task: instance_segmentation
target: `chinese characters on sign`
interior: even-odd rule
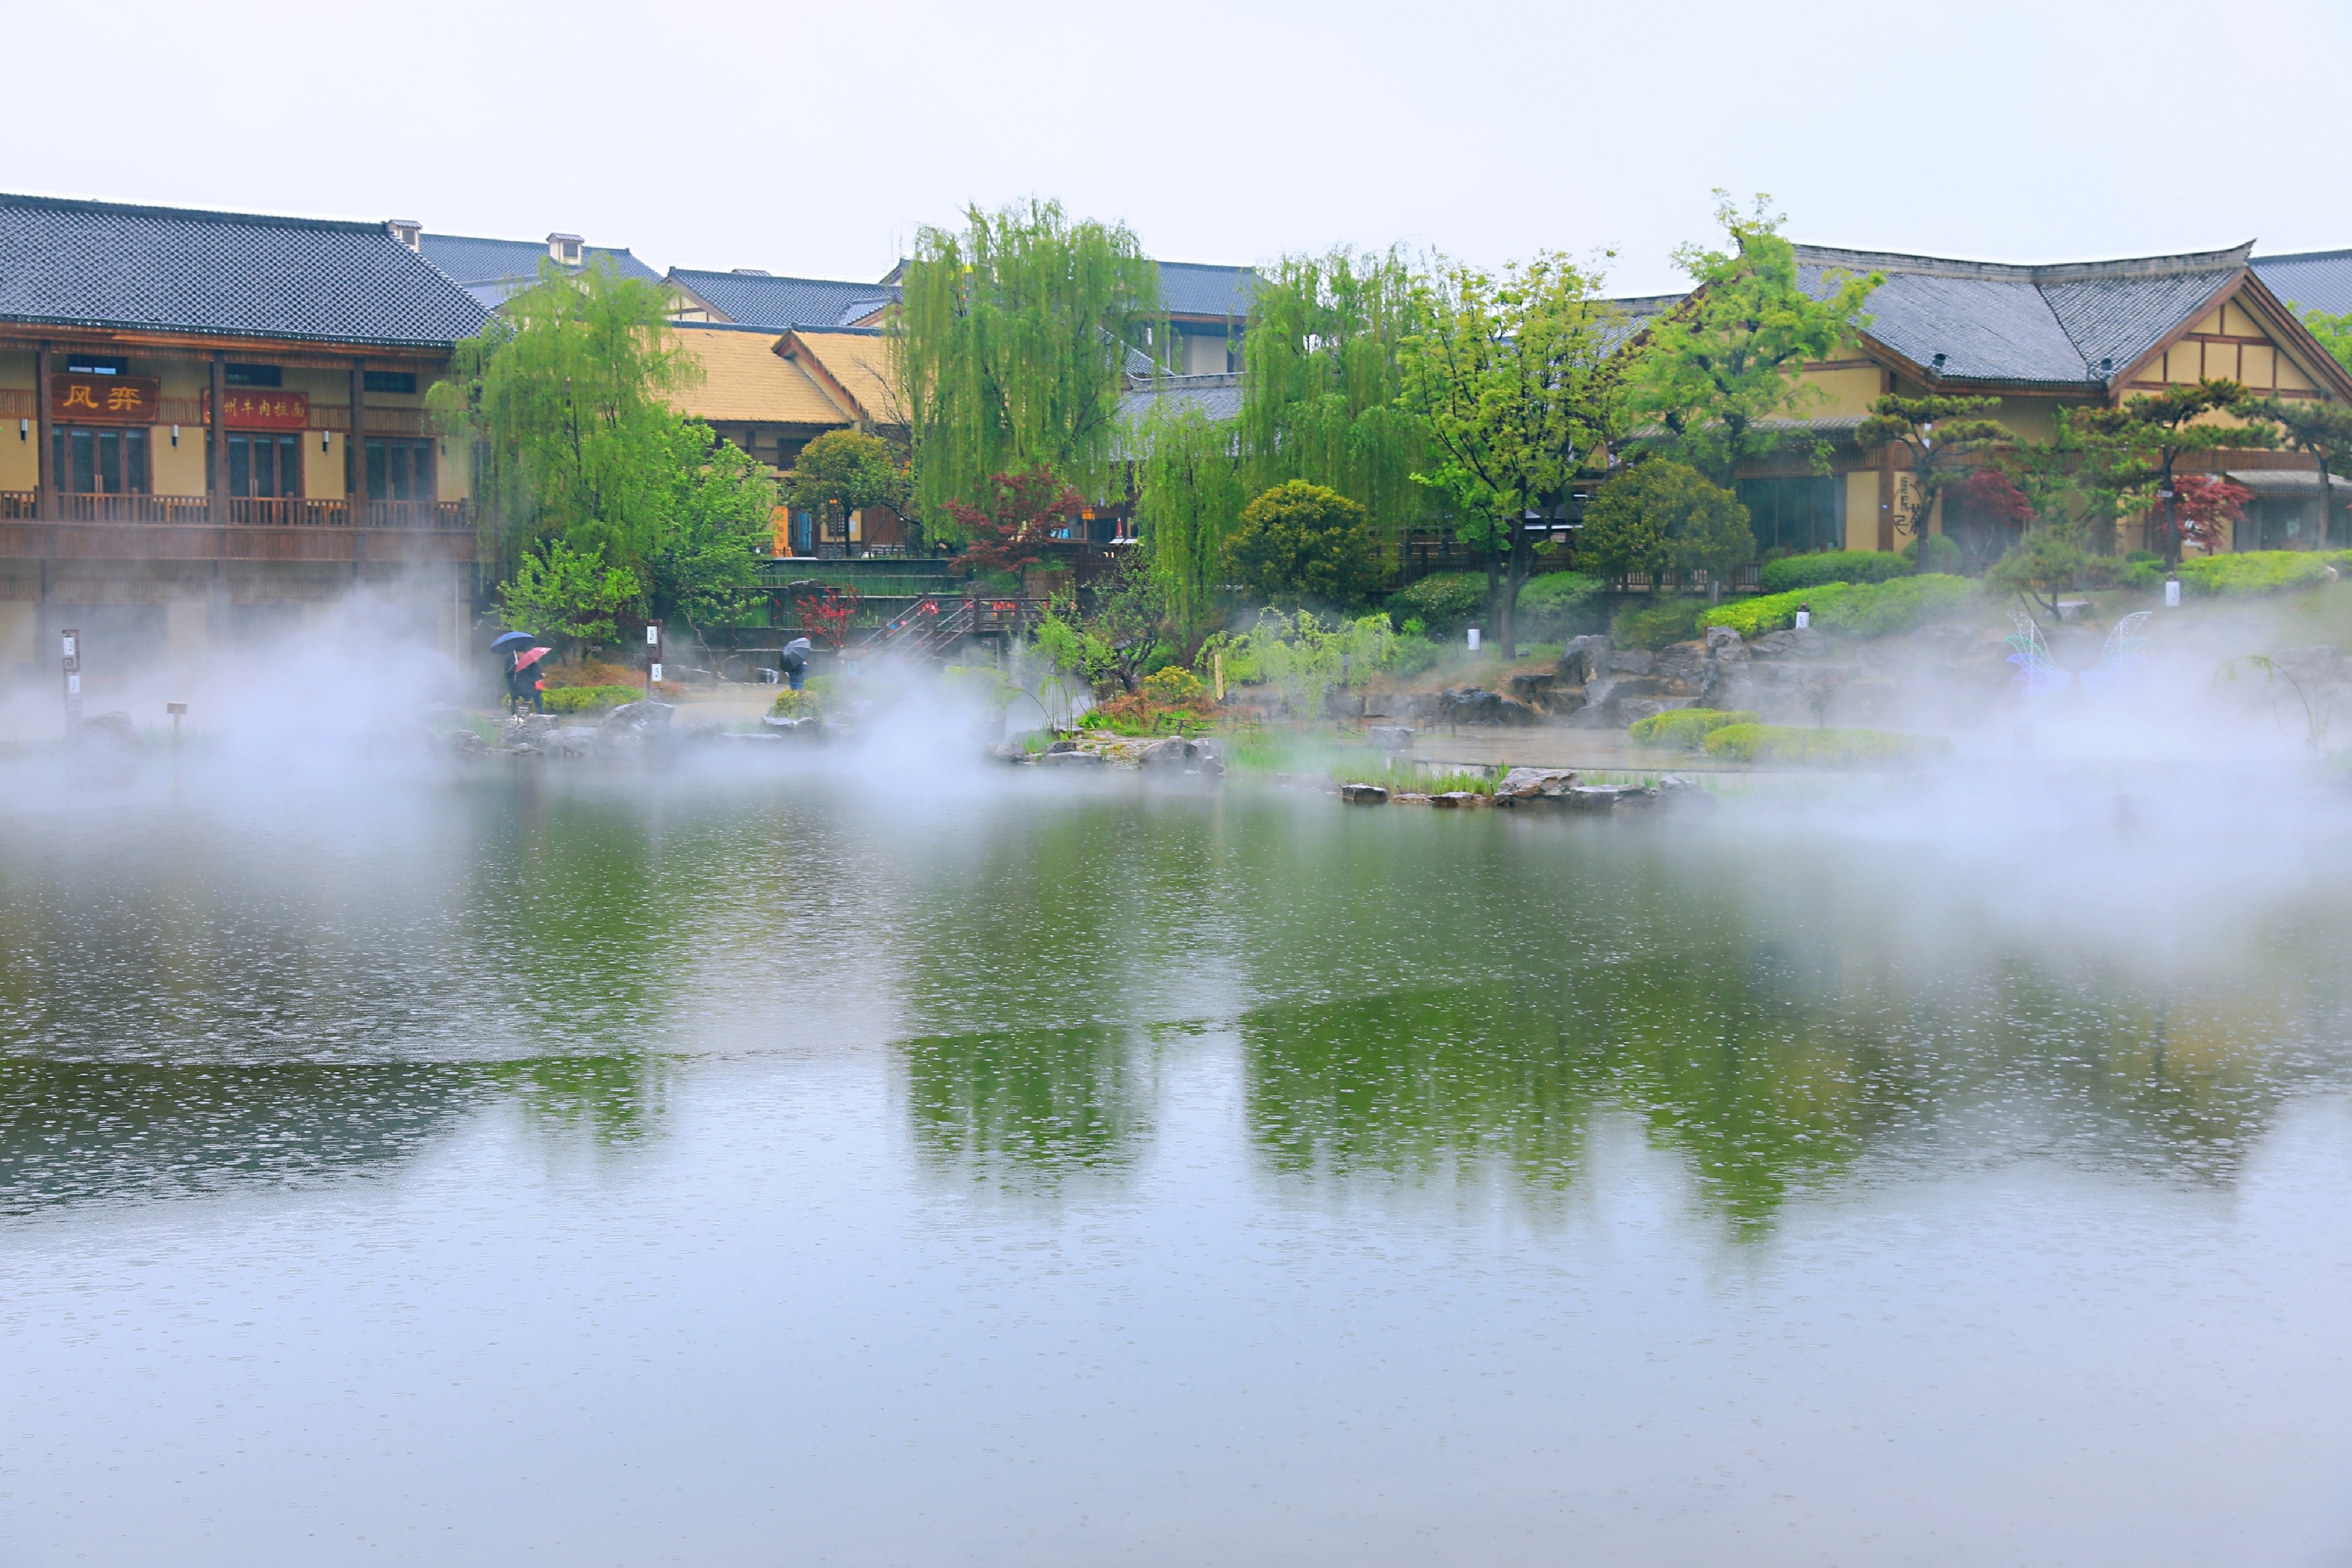
[[[160,381],[156,378],[76,374],[53,374],[49,391],[51,418],[59,422],[149,425],[161,419]]]
[[[230,429],[266,430],[308,430],[310,419],[307,393],[268,389],[230,389],[225,399],[226,426]],[[210,420],[210,393],[204,397],[205,419]]]

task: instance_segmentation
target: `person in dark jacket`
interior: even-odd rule
[[[813,647],[808,638],[795,638],[786,645],[780,658],[780,671],[792,690],[800,692],[805,680],[808,655]]]
[[[533,712],[544,713],[542,660],[547,650],[542,648],[522,651],[509,657],[508,674],[510,715],[516,712],[520,703],[528,700]]]

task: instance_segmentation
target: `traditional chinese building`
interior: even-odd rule
[[[88,667],[100,670],[280,634],[357,586],[371,586],[409,606],[415,630],[453,649],[471,616],[476,534],[468,500],[468,453],[427,427],[422,396],[457,340],[480,329],[484,306],[383,226],[0,195],[0,665],[49,659],[60,627],[82,629]]]

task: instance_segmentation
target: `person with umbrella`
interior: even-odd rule
[[[784,647],[780,658],[781,671],[791,689],[796,692],[803,689],[812,645],[808,637],[792,639]]]
[[[528,698],[536,712],[544,712],[542,671],[537,670],[538,662],[552,650],[546,647],[533,646],[536,637],[525,631],[510,631],[493,640],[492,650],[505,654],[504,671],[509,691],[509,714],[516,712],[519,702]]]

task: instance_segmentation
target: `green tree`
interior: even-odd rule
[[[632,569],[656,548],[673,496],[676,418],[669,399],[699,379],[699,363],[664,337],[666,296],[658,284],[623,275],[604,257],[575,276],[545,263],[540,283],[512,298],[478,335],[456,344],[447,378],[429,389],[428,404],[443,428],[471,436],[488,459],[475,489],[498,558],[509,560],[533,539],[554,535]]]
[[[1225,580],[1227,543],[1247,498],[1243,480],[1238,431],[1233,420],[1213,420],[1202,409],[1156,401],[1134,434],[1139,493],[1138,517],[1164,590],[1167,616],[1174,634],[1188,654],[1220,618],[1216,589]]]
[[[883,439],[864,431],[845,429],[828,432],[809,442],[796,458],[785,490],[793,508],[845,521],[851,512],[879,504],[904,504],[907,471]]]
[[[1490,610],[1503,657],[1511,657],[1517,595],[1532,566],[1526,519],[1560,513],[1577,475],[1601,459],[1622,416],[1624,317],[1601,292],[1601,277],[1549,252],[1495,277],[1465,265],[1443,263],[1419,287],[1419,328],[1402,342],[1402,405],[1427,426],[1430,464],[1413,477],[1455,503],[1457,534],[1485,555]]]
[[[2295,305],[2290,301],[2290,307],[2329,354],[2347,370],[2352,370],[2352,313],[2333,314]]]
[[[1238,580],[1274,602],[1294,604],[1307,601],[1343,606],[1360,602],[1378,585],[1381,567],[1364,507],[1335,491],[1298,479],[1269,489],[1244,507],[1228,552]]]
[[[971,207],[962,229],[922,228],[906,271],[903,301],[891,323],[914,451],[914,500],[922,523],[959,538],[950,504],[982,501],[995,476],[1043,468],[1092,498],[1108,494],[1128,353],[1139,351],[1160,302],[1157,269],[1126,226],[1068,219],[1057,203],[1033,201],[992,214]]]
[[[1992,588],[2014,593],[2053,622],[2058,618],[2058,600],[2063,592],[2083,590],[2115,575],[2115,558],[2087,546],[2082,523],[2063,521],[2050,521],[2028,528],[2020,543],[1995,561],[1985,572],[1984,582]]]
[[[1716,216],[1730,241],[1723,250],[1685,244],[1674,258],[1696,287],[1685,301],[1650,327],[1632,381],[1633,413],[1662,430],[1674,454],[1728,487],[1741,466],[1775,449],[1786,433],[1773,422],[1799,417],[1823,396],[1800,374],[1806,363],[1825,359],[1852,329],[1866,322],[1862,308],[1885,275],[1856,277],[1833,270],[1823,273],[1814,292],[1804,285],[1793,246],[1778,233],[1784,217],[1766,215],[1770,197],[1760,195],[1746,217],[1720,189]]]
[[[2192,385],[2174,385],[2160,393],[2133,395],[2119,407],[2080,409],[2071,416],[2074,434],[2106,462],[2114,483],[2142,493],[2152,484],[2154,507],[2150,514],[2151,547],[2160,553],[2168,569],[2179,566],[2183,539],[2174,479],[2177,461],[2189,454],[2276,447],[2278,432],[2267,424],[2224,425],[2209,422],[2214,414],[2233,414],[2251,405],[2244,387],[2233,380],[2207,378]]]
[[[669,492],[660,531],[645,563],[652,613],[697,627],[733,622],[742,616],[759,584],[756,547],[772,535],[777,487],[768,469],[732,444],[718,439],[700,419],[679,419],[671,423],[662,468],[669,477]]]
[[[615,636],[617,616],[637,604],[645,589],[635,574],[627,568],[606,564],[598,547],[576,550],[562,539],[548,539],[519,558],[512,577],[499,589],[501,617],[511,629],[529,629],[577,645],[607,642]]]
[[[2335,524],[2339,508],[2332,486],[2334,474],[2346,468],[2352,458],[2352,408],[2331,401],[2285,399],[2274,396],[2242,407],[2245,416],[2275,425],[2284,444],[2314,458],[2320,495],[2320,543],[2324,548],[2352,540],[2352,531],[2339,531]]]
[[[1360,254],[1343,247],[1321,257],[1287,256],[1259,273],[1244,341],[1241,432],[1249,494],[1258,493],[1287,479],[1301,479],[1333,489],[1365,507],[1378,539],[1396,540],[1430,512],[1430,493],[1412,478],[1426,463],[1426,431],[1422,420],[1402,405],[1403,343],[1421,325],[1421,295],[1402,249]]]
[[[1580,532],[1579,557],[1603,576],[1639,572],[1656,579],[1665,574],[1706,569],[1717,583],[1733,567],[1753,558],[1755,544],[1748,510],[1730,492],[1688,465],[1662,458],[1632,463],[1599,488],[1586,506]]]
[[[1917,540],[1917,570],[1924,574],[1930,570],[1929,528],[1938,502],[1948,489],[1973,470],[1969,463],[1974,455],[2013,439],[2011,432],[1999,422],[1980,416],[2000,405],[1999,397],[1941,395],[1909,397],[1887,395],[1871,403],[1871,416],[1856,429],[1856,443],[1864,450],[1889,445],[1901,446],[1909,456],[1908,512],[1896,518],[1896,526]]]

